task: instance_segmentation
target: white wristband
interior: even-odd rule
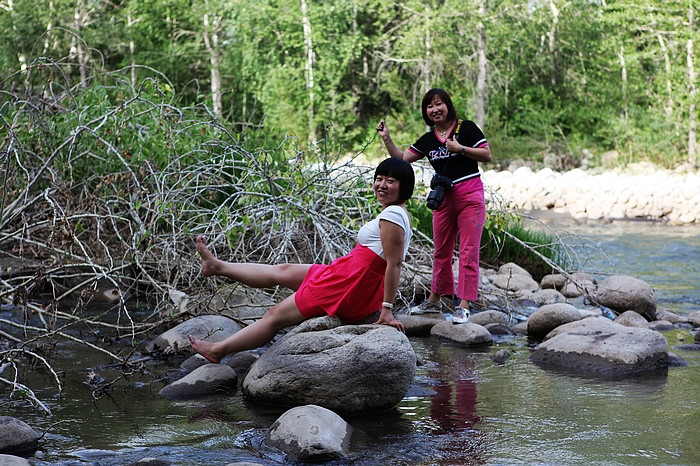
[[[392,309],[393,311],[394,305],[394,304],[389,302],[382,302],[382,307],[387,307],[385,308]]]

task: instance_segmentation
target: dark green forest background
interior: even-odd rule
[[[2,0],[0,10],[0,103],[23,93],[59,97],[100,88],[99,98],[118,102],[121,85],[137,89],[149,78],[155,79],[172,106],[203,109],[249,144],[276,144],[290,136],[306,147],[326,138],[329,132],[347,152],[357,151],[370,139],[377,121],[386,116],[398,144],[409,145],[425,128],[420,113],[420,99],[428,87],[443,87],[451,93],[461,117],[478,121],[488,138],[498,162],[521,158],[538,160],[548,154],[579,160],[585,148],[598,157],[606,151],[618,150],[620,163],[644,160],[670,167],[696,163],[698,20],[698,0],[458,0],[323,0],[193,0]],[[382,154],[381,143],[366,148],[371,156]]]

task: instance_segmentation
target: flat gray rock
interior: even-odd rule
[[[599,374],[612,376],[662,372],[668,369],[668,344],[663,336],[652,330],[628,327],[612,323],[604,325],[581,328],[560,334],[540,344],[531,355],[531,361],[542,367],[583,374]]]

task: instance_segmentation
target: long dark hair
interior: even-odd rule
[[[423,98],[421,106],[422,111],[422,115],[426,124],[431,127],[434,126],[434,122],[429,117],[427,113],[427,108],[436,95],[445,103],[448,111],[446,120],[453,121],[457,119],[457,115],[456,110],[448,93],[442,89],[438,88],[432,88],[427,92]]]
[[[374,178],[375,180],[377,176],[389,176],[399,181],[399,196],[401,201],[406,201],[412,197],[415,185],[415,175],[412,166],[407,162],[402,159],[393,157],[384,160],[378,165],[375,171]]]

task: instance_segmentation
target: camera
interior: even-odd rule
[[[429,209],[434,210],[438,209],[444,198],[446,191],[452,189],[453,183],[451,179],[443,175],[437,173],[432,176],[430,186],[431,190],[427,198],[427,205]]]

